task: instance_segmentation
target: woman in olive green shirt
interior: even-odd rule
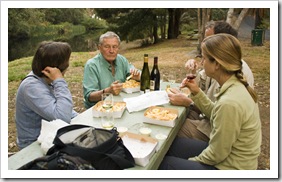
[[[203,59],[203,64],[206,74],[216,80],[220,85],[220,89],[216,95],[216,101],[212,102],[197,85],[194,80],[184,79],[181,86],[187,86],[191,91],[191,97],[195,104],[206,116],[210,118],[211,126],[210,142],[208,143],[199,140],[195,140],[188,138],[176,138],[160,166],[160,169],[192,169],[196,170],[219,169],[232,170],[236,169],[251,170],[257,169],[258,161],[258,157],[260,153],[261,137],[261,127],[259,111],[256,94],[244,78],[242,72],[242,64],[241,59],[242,55],[240,43],[236,38],[228,34],[218,34],[205,38],[201,46]]]

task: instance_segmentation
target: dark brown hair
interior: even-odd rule
[[[69,44],[64,42],[45,41],[40,43],[32,61],[32,70],[34,74],[40,77],[44,76],[43,75],[42,70],[43,70],[48,66],[53,67],[57,67],[62,72],[69,67],[69,60],[71,53],[71,48]]]
[[[210,21],[206,23],[205,29],[210,28],[212,28],[214,30],[214,34],[225,33],[230,34],[237,38],[238,36],[238,31],[235,29],[228,23],[224,21]]]

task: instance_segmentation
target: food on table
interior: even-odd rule
[[[182,88],[181,87],[180,91],[183,95],[187,96],[191,93],[189,89],[186,87]],[[177,91],[173,92],[173,89],[179,90],[176,88],[172,88],[168,87],[170,88],[166,88],[166,92],[172,94],[177,93]]]
[[[185,95],[186,96],[190,95],[191,93],[191,91],[186,87],[180,89],[181,93]]]
[[[167,89],[166,87],[166,92],[172,94],[174,93],[171,92],[171,88],[169,86]]]
[[[146,117],[153,119],[165,121],[169,121],[174,120],[177,116],[178,115],[174,113],[169,110],[168,110],[164,108],[155,108],[151,110],[150,110],[147,112],[145,114]]]
[[[114,102],[114,104],[112,108],[112,109],[115,113],[117,111],[121,111],[126,107],[126,103],[124,102]],[[103,107],[103,106],[102,102],[98,102],[94,107],[95,110],[102,112],[106,112],[106,111]]]
[[[131,88],[140,87],[140,82],[139,82],[135,80],[131,79],[132,80],[129,80],[123,83],[123,88]]]

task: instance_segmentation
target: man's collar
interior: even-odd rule
[[[101,53],[99,53],[99,56],[100,58],[103,62],[104,63],[110,66],[111,66],[111,63],[110,63],[105,59]],[[116,66],[116,59],[113,61],[115,66]]]

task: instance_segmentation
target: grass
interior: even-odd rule
[[[162,41],[156,45],[152,45],[145,47],[140,47],[142,41],[137,41],[129,43],[122,43],[120,53],[126,57],[135,67],[141,70],[143,65],[143,54],[149,54],[149,68],[152,69],[154,56],[159,56],[159,69],[162,75],[171,72],[177,73],[178,76],[176,81],[180,82],[185,75],[184,65],[187,60],[194,57],[197,44],[197,40],[188,40],[188,37],[182,35],[178,39]],[[270,169],[270,152],[269,154],[270,136],[269,126],[270,120],[270,109],[269,105],[270,91],[270,45],[268,41],[264,42],[264,46],[255,47],[251,45],[251,40],[241,40],[243,49],[243,58],[248,64],[253,71],[255,82],[255,89],[259,97],[259,104],[261,117],[263,140],[261,150],[261,154],[259,158],[259,169]],[[32,57],[28,57],[13,61],[8,63],[8,82],[8,111],[9,147],[8,145],[9,152],[16,152],[17,148],[15,143],[16,139],[16,131],[14,119],[15,109],[15,94],[22,78],[30,72]],[[65,76],[65,78],[71,91],[73,98],[74,108],[77,112],[81,112],[85,111],[83,103],[82,81],[83,77],[83,68],[86,61],[98,53],[97,51],[95,52],[73,52],[70,59],[70,66]]]

